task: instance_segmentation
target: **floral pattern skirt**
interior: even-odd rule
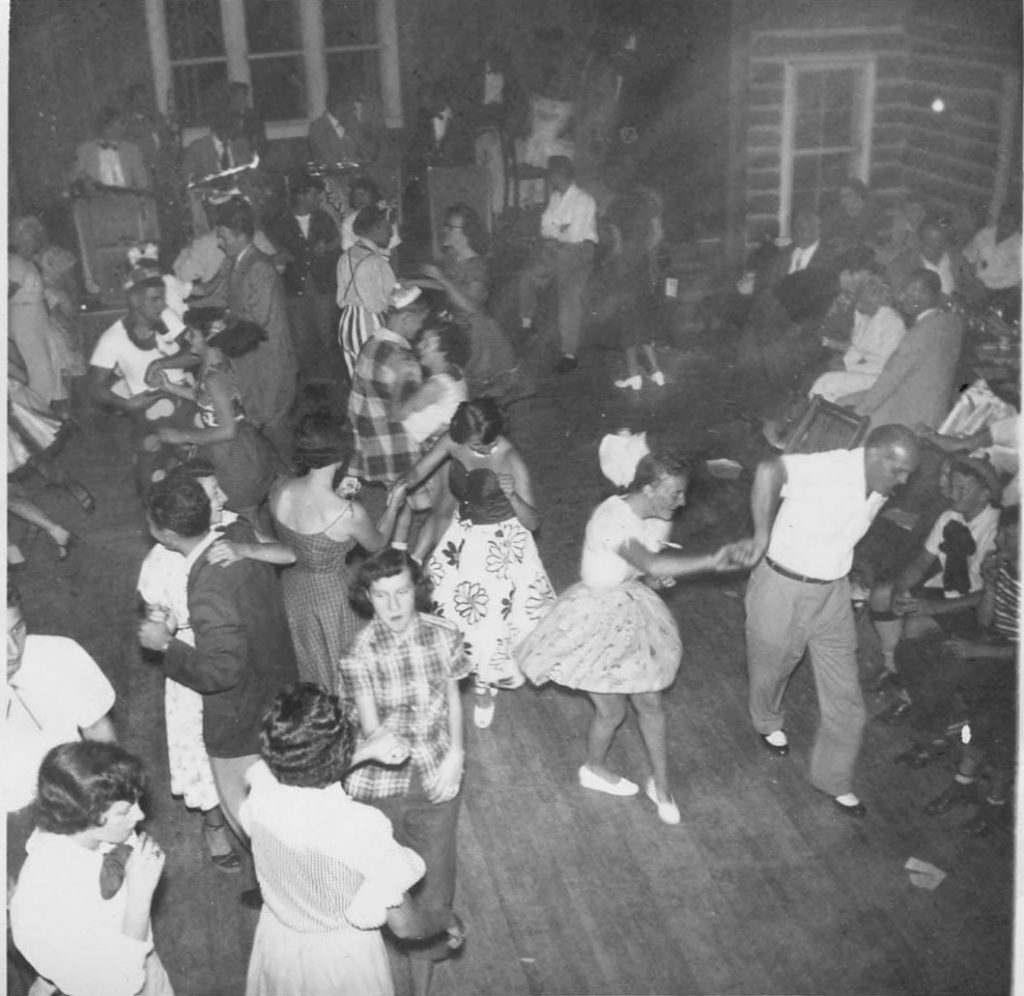
[[[680,666],[682,647],[675,621],[662,599],[639,580],[608,588],[592,588],[580,582],[565,591],[544,619],[518,648],[517,662],[528,679],[538,685],[551,681],[570,688],[599,693],[633,694],[657,691],[671,686]]]
[[[555,600],[555,594],[541,560],[531,533],[515,518],[492,524],[473,524],[470,520],[456,517],[438,544],[426,568],[433,586],[434,612],[454,622],[464,633],[466,649],[479,683],[513,689],[523,683],[524,678],[515,660],[515,649],[530,633]]]
[[[165,679],[165,711],[171,795],[183,797],[186,806],[206,812],[220,804],[203,738],[203,698],[201,694],[171,679]]]

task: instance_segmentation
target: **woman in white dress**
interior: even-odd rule
[[[380,930],[385,923],[397,937],[420,940],[447,932],[451,947],[462,944],[463,928],[454,912],[422,911],[406,892],[424,875],[424,862],[416,852],[395,842],[389,821],[379,810],[351,799],[342,788],[342,777],[355,765],[369,760],[392,765],[407,759],[409,747],[383,729],[357,748],[354,728],[336,697],[309,683],[295,683],[284,688],[266,714],[260,740],[262,758],[249,771],[250,793],[241,810],[241,820],[252,841],[253,859],[264,902],[255,935],[246,984],[246,996],[292,996],[299,993],[330,996],[391,996],[393,988],[388,958]]]
[[[610,497],[594,511],[587,526],[581,564],[581,581],[566,590],[517,651],[517,660],[527,678],[539,685],[549,681],[588,692],[596,711],[588,733],[587,756],[577,775],[582,787],[619,796],[634,796],[640,786],[608,769],[606,760],[614,735],[626,716],[627,697],[635,708],[652,770],[644,788],[665,824],[679,824],[681,817],[668,785],[665,719],[661,692],[673,683],[681,661],[682,645],[671,612],[651,589],[672,586],[676,578],[730,568],[729,545],[710,555],[692,556],[666,551],[672,516],[684,503],[691,470],[686,459],[655,453],[640,458],[632,484],[624,495]]]

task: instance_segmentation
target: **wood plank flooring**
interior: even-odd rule
[[[467,729],[468,761],[459,836],[458,904],[470,933],[462,956],[437,968],[435,996],[495,996],[499,994],[797,993],[992,994],[1009,992],[1014,901],[1013,838],[1008,830],[977,841],[958,832],[963,813],[929,819],[920,809],[950,778],[950,764],[912,773],[890,763],[904,742],[901,731],[871,725],[859,767],[858,788],[871,811],[863,822],[846,819],[804,777],[818,709],[809,669],[798,670],[787,695],[792,755],[780,761],[764,753],[748,725],[740,578],[681,583],[668,597],[687,648],[679,678],[667,695],[671,779],[684,816],[681,827],[665,827],[644,795],[625,801],[582,790],[575,782],[591,708],[585,697],[550,687],[500,694],[491,730]],[[40,492],[40,499],[87,539],[70,565],[58,565],[42,538],[22,582],[32,628],[79,638],[112,677],[119,693],[118,724],[127,745],[147,758],[152,777],[150,825],[170,853],[155,920],[157,943],[179,996],[230,996],[241,993],[256,914],[237,905],[248,876],[220,874],[206,859],[196,817],[167,795],[161,674],[138,655],[132,610],[135,575],[146,545],[142,515],[131,487],[123,422],[87,414],[84,434],[64,458],[98,494],[101,510],[87,519],[58,494]],[[716,446],[724,408],[714,403],[715,369],[675,367],[676,391],[665,400],[607,398],[605,370],[590,360],[579,374],[525,405],[513,418],[519,445],[533,473],[544,522],[538,544],[557,588],[574,581],[585,518],[604,494],[596,466],[596,440],[616,424],[656,425],[697,449]],[[747,486],[742,482],[701,482],[677,531],[696,550],[744,532]],[[617,736],[610,763],[631,778],[645,774],[644,750],[632,716]],[[910,856],[933,862],[949,875],[934,893],[912,887],[903,866]]]

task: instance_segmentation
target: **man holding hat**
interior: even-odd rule
[[[1001,484],[989,460],[962,456],[954,458],[950,472],[951,507],[939,515],[920,552],[892,581],[876,586],[871,595],[872,618],[882,646],[886,674],[897,673],[898,645],[912,641],[962,635],[973,628],[983,587],[982,564],[994,546],[998,529]],[[905,697],[883,716],[889,722],[900,722],[910,709]]]
[[[551,194],[541,218],[541,246],[528,263],[520,279],[519,304],[523,329],[531,329],[538,294],[554,280],[558,296],[558,325],[562,356],[556,367],[557,372],[564,373],[576,369],[583,317],[583,291],[592,270],[597,239],[595,198],[575,184],[573,162],[565,156],[551,156],[547,165],[547,179]]]

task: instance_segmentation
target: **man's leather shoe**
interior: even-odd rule
[[[939,795],[930,801],[924,808],[924,812],[928,815],[935,816],[944,814],[956,806],[968,806],[974,804],[977,800],[977,789],[974,782],[966,784],[961,782],[954,781]]]
[[[768,739],[771,734],[759,734],[759,740],[767,751],[774,756],[779,757],[784,757],[788,755],[789,751],[789,746],[788,742],[780,744],[773,743]]]
[[[850,817],[861,818],[865,816],[867,812],[865,805],[859,801],[853,804],[847,804],[840,802],[839,797],[832,797],[833,805],[841,812]]]
[[[575,370],[578,366],[578,361],[575,356],[563,355],[556,365],[554,369],[556,373],[564,374]]]

